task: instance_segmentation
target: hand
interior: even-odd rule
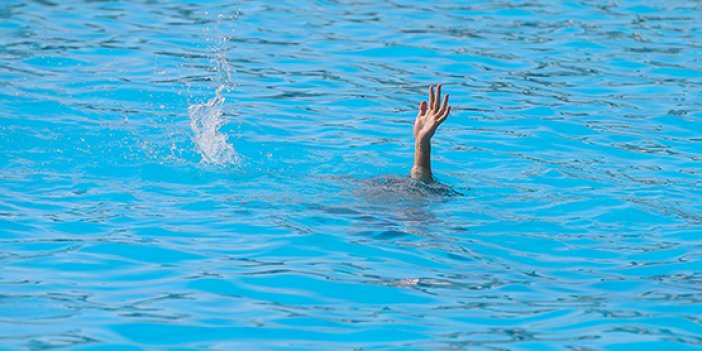
[[[419,111],[414,124],[414,128],[415,142],[422,145],[428,145],[437,128],[442,122],[446,120],[450,112],[451,108],[448,104],[448,94],[445,95],[443,99],[443,103],[440,102],[441,94],[441,85],[437,85],[437,91],[435,97],[433,85],[429,87],[429,104],[425,101],[420,102]]]

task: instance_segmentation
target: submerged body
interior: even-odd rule
[[[429,183],[421,181],[412,177],[411,178],[388,175],[371,179],[366,185],[366,190],[367,194],[377,193],[383,195],[375,197],[385,197],[399,196],[404,199],[411,200],[416,200],[430,198],[444,198],[464,195],[451,187],[436,181]]]
[[[445,95],[442,102],[441,95],[441,85],[438,85],[435,94],[433,85],[429,87],[429,102],[424,101],[420,102],[419,111],[415,120],[413,132],[415,136],[415,154],[413,167],[410,172],[410,176],[415,179],[424,183],[430,184],[435,182],[431,170],[431,139],[439,125],[446,120],[450,112],[451,108],[448,104],[448,94]]]

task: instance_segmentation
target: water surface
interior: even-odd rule
[[[451,1],[339,1],[211,2],[152,1],[102,2],[5,1],[0,9],[0,350],[283,350],[386,350],[455,349],[478,350],[692,350],[702,347],[702,95],[702,8],[699,2],[589,1],[497,1],[475,4]],[[456,196],[438,193],[396,180],[408,174],[412,159],[411,123],[429,84],[441,82],[452,95],[453,114],[438,132],[433,146],[436,175]]]

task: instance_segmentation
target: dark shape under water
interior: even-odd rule
[[[378,195],[383,194],[390,196],[401,196],[409,199],[416,198],[445,198],[458,196],[462,196],[463,194],[454,190],[451,187],[438,182],[430,183],[425,183],[409,177],[387,176],[382,176],[368,180],[369,191]]]

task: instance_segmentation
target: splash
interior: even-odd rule
[[[232,69],[224,54],[228,40],[227,36],[219,33],[214,41],[208,38],[207,41],[213,44],[211,48],[213,54],[210,58],[211,69],[211,80],[219,84],[215,92],[215,96],[205,103],[191,104],[188,108],[191,129],[193,133],[193,140],[202,158],[202,162],[222,166],[236,165],[240,164],[240,158],[233,145],[228,142],[228,136],[219,130],[225,122],[223,108],[226,100],[222,95],[223,91],[231,92],[236,83],[232,78]],[[217,20],[217,31],[224,20],[233,20],[234,16],[230,18],[220,14]]]
[[[234,148],[228,141],[228,136],[220,131],[220,129],[224,122],[223,117],[223,106],[226,99],[221,95],[226,85],[220,85],[216,90],[214,97],[205,103],[192,105],[188,107],[188,112],[190,120],[190,126],[194,134],[193,139],[202,157],[202,161],[208,163],[222,166],[235,165],[239,163],[239,157]]]

